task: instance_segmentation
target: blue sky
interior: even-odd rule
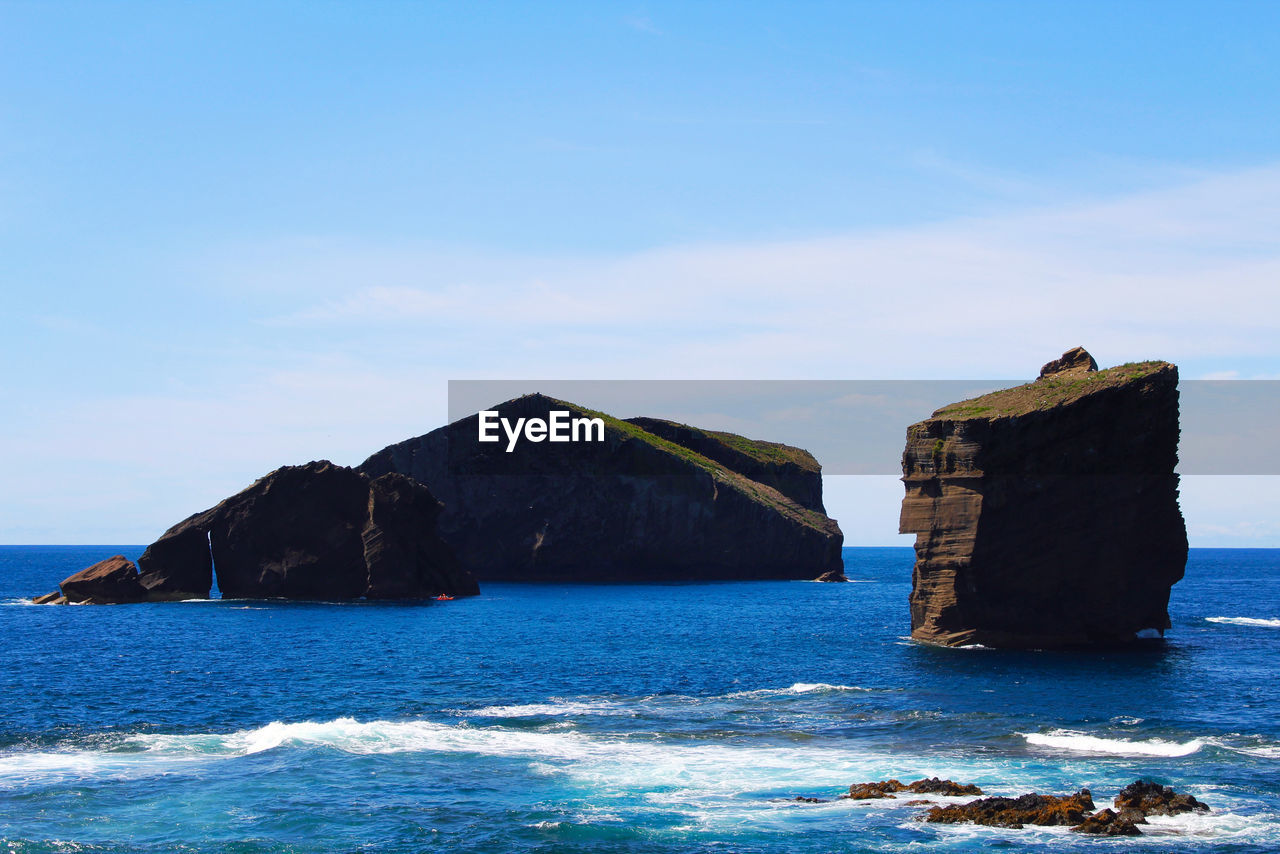
[[[0,542],[142,542],[279,465],[323,457],[351,465],[382,445],[439,426],[449,378],[949,379],[1028,376],[1067,347],[1083,343],[1105,364],[1155,357],[1177,361],[1186,377],[1280,377],[1280,96],[1280,6],[1268,3],[843,3],[818,4],[0,3],[0,305],[5,413],[0,420]],[[1183,501],[1195,545],[1280,545],[1280,491],[1267,478],[1187,479]],[[851,542],[894,543],[899,486],[892,479],[844,478],[827,486]]]

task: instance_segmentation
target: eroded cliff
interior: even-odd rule
[[[944,407],[909,429],[902,464],[906,494],[901,509],[900,532],[917,534],[911,605],[912,637],[939,644],[1038,647],[1123,643],[1167,628],[1169,589],[1182,577],[1187,554],[1186,530],[1178,505],[1177,447],[1179,432],[1176,366],[1155,360],[1097,371],[1091,356],[1078,347],[1046,366],[1035,382]]]

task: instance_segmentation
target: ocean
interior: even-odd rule
[[[1276,852],[1280,843],[1280,550],[1192,549],[1185,579],[1173,589],[1169,640],[1155,648],[1088,653],[929,648],[907,640],[911,557],[910,548],[853,548],[843,551],[849,583],[769,582],[613,586],[485,584],[482,597],[424,604],[211,601],[115,606],[51,607],[28,604],[70,573],[111,554],[140,555],[138,546],[0,546],[0,852],[788,852],[1025,851]],[[981,785],[989,794],[1066,793],[1088,786],[1100,808],[1137,777],[1158,780],[1207,802],[1213,813],[1152,819],[1141,838],[1085,838],[1061,828],[1006,829],[922,823],[911,796],[867,802],[834,799],[854,782],[936,776]]]

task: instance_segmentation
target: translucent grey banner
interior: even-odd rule
[[[824,475],[899,475],[907,427],[949,404],[1026,382],[1022,380],[955,381],[657,380],[453,380],[449,382],[448,420],[455,421],[519,396],[536,392],[621,418],[648,416],[805,448],[822,464]],[[1181,435],[1178,472],[1189,475],[1239,475],[1280,474],[1280,380],[1188,380],[1179,384]]]

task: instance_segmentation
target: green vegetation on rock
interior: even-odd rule
[[[933,418],[956,420],[983,418],[1012,417],[1050,409],[1073,402],[1098,391],[1123,385],[1149,376],[1172,366],[1162,361],[1145,361],[1125,364],[1085,374],[1067,374],[1042,377],[1030,383],[951,404],[934,412]]]

